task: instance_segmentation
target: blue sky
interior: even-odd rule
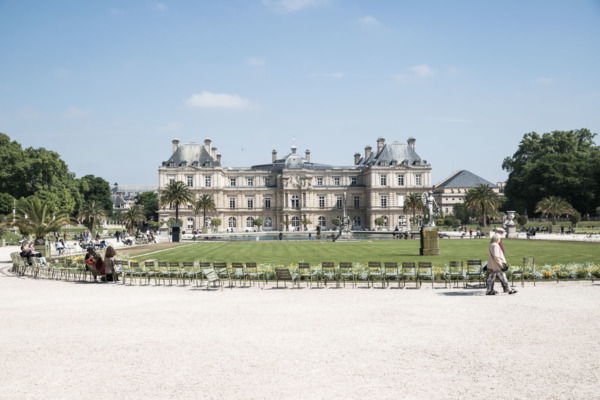
[[[364,153],[366,144],[376,148],[377,137],[403,142],[414,136],[418,154],[432,164],[432,180],[435,184],[457,170],[467,169],[495,183],[508,177],[501,168],[502,158],[513,155],[524,133],[587,128],[600,134],[600,1],[375,1],[305,0],[154,1],[0,0],[0,131],[26,146],[43,147],[58,152],[78,178],[89,173],[122,184],[158,184],[157,167],[171,155],[171,140],[176,137],[185,143],[212,139],[226,166],[246,166],[270,162],[272,148],[282,155],[288,153],[294,139],[301,155],[310,148],[312,162],[351,166],[354,152]]]

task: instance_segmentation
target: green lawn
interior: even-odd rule
[[[439,240],[441,256],[419,256],[419,240],[392,240],[345,242],[289,241],[277,242],[212,242],[194,243],[176,248],[171,248],[151,254],[152,250],[135,254],[131,257],[139,261],[153,259],[163,261],[193,261],[256,262],[260,264],[289,265],[304,261],[315,265],[325,261],[347,261],[363,263],[370,261],[394,261],[398,262],[409,261],[432,261],[435,266],[443,266],[451,260],[487,259],[489,239],[466,239],[464,240]],[[600,263],[600,244],[588,243],[548,242],[504,239],[504,245],[508,263],[512,265],[520,265],[523,257],[535,257],[537,265],[552,264],[567,264],[592,262],[596,264]]]

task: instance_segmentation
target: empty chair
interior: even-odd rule
[[[190,285],[192,285],[192,282],[194,278],[195,278],[197,273],[194,262],[183,262],[182,265],[182,275],[184,286],[186,277],[189,281]]]
[[[149,284],[151,279],[154,278],[154,284],[156,285],[160,285],[160,281],[161,277],[163,278],[163,282],[166,284],[165,276],[161,274],[161,272],[157,265],[156,265],[154,261],[146,261],[144,264],[144,270],[145,276],[147,279],[147,284]]]
[[[375,279],[377,279],[381,280],[382,284],[382,288],[385,287],[385,282],[384,273],[381,264],[381,262],[368,262],[368,280],[367,282],[369,286],[369,280],[374,288]]]
[[[336,280],[337,286],[339,286],[339,282],[337,276],[337,274],[335,270],[335,266],[333,262],[322,262],[321,265],[321,271],[323,278],[325,286],[327,285],[327,280],[332,281]]]
[[[251,280],[253,285],[254,283],[255,282],[259,282],[258,283],[260,287],[260,281],[262,276],[264,275],[263,272],[259,271],[256,263],[252,262],[247,262],[246,265],[245,273],[246,279]]]
[[[396,262],[385,262],[384,265],[384,274],[386,282],[388,287],[391,280],[396,280],[398,283],[398,287],[400,287],[400,276],[399,272],[398,263]]]
[[[416,264],[413,262],[402,262],[402,266],[401,273],[403,283],[403,287],[406,287],[406,280],[409,279],[414,279],[415,281],[416,286],[417,284],[417,277]]]
[[[339,279],[344,282],[343,283],[343,284],[345,288],[345,282],[349,280],[351,280],[354,288],[356,285],[356,275],[353,270],[353,267],[351,262],[340,262],[339,265]]]
[[[236,262],[232,262],[231,266],[232,272],[232,277],[235,282],[236,278],[240,283],[240,285],[242,285],[242,281],[244,281],[244,285],[245,287],[245,282],[246,276],[245,272],[244,265],[243,263]]]
[[[229,281],[229,286],[231,287],[232,286],[231,273],[228,267],[226,262],[214,262],[213,265],[215,271],[218,276],[221,280],[226,279]]]
[[[477,259],[473,260],[467,260],[465,270],[465,287],[467,287],[469,282],[470,278],[477,278],[479,285],[482,286],[484,281],[483,268],[482,264],[482,260]]]
[[[199,284],[202,285],[202,280],[204,276],[203,272],[202,271],[206,268],[210,268],[210,263],[208,262],[200,262],[198,263],[198,267],[196,270],[196,277],[195,275],[196,283],[197,288]]]
[[[170,284],[171,286],[172,284],[172,276],[167,262],[163,262],[159,261],[158,263],[157,261],[157,273],[159,277],[162,277],[166,285],[166,278],[169,278]]]
[[[307,285],[312,287],[312,282],[314,278],[317,282],[317,286],[319,285],[319,281],[318,276],[319,270],[312,271],[309,263],[299,262],[298,267],[298,285],[303,278],[306,281]]]
[[[465,287],[465,280],[463,266],[463,261],[449,261],[448,268],[444,275],[446,282],[446,286],[449,280],[452,287],[452,281],[454,281],[456,287],[458,287],[458,281],[463,280],[463,287]]]
[[[169,272],[170,276],[174,277],[176,280],[177,285],[179,284],[179,280],[182,279],[183,281],[184,286],[185,284],[184,277],[184,273],[181,267],[179,262],[169,262]]]
[[[534,285],[535,287],[535,261],[533,257],[527,257],[523,258],[523,262],[521,266],[516,269],[512,271],[512,284],[514,287],[514,281],[516,277],[520,276],[521,280],[522,287],[524,287],[525,274],[530,274],[533,280]]]
[[[421,287],[423,280],[431,280],[432,285],[432,289],[434,288],[434,284],[435,278],[433,270],[432,262],[418,262],[417,277],[418,286]]]
[[[216,284],[220,284],[219,285],[222,291],[223,286],[223,282],[222,278],[218,275],[218,272],[215,267],[202,267],[201,270],[202,275],[206,277],[207,281],[207,285],[206,289],[207,291],[210,287],[211,282],[212,283],[214,288]],[[226,268],[226,263],[215,263],[212,265],[217,264],[225,264],[225,270]]]
[[[279,281],[283,281],[285,286],[286,288],[287,286],[286,282],[291,280],[293,289],[294,284],[298,283],[298,274],[292,274],[289,268],[277,267],[275,269],[275,274],[277,287],[278,289],[278,285]]]

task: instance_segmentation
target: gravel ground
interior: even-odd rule
[[[581,399],[600,398],[598,386],[600,379],[600,282],[528,284],[515,295],[486,296],[483,289],[444,289],[442,285],[412,289],[309,289],[239,288],[208,291],[187,287],[126,286],[111,284],[76,283],[11,276],[6,262],[0,264],[0,399],[157,399],[182,398],[241,399],[363,399],[432,398],[451,399]]]

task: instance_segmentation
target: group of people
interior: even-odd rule
[[[116,254],[116,252],[112,246],[108,246],[106,250],[104,260],[101,255],[95,251],[93,247],[88,247],[86,257],[85,255],[86,269],[90,271],[94,278],[94,282],[98,282],[98,278],[100,275],[100,282],[118,281]]]
[[[33,265],[33,258],[38,258],[41,264],[46,265],[47,263],[46,259],[42,255],[42,254],[36,251],[33,244],[34,243],[22,241],[20,256],[27,259],[29,265]]]

